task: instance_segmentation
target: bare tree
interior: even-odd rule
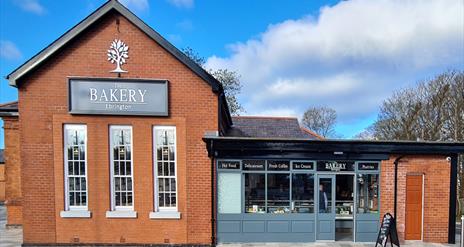
[[[309,129],[325,137],[336,137],[335,127],[337,116],[336,112],[334,109],[327,107],[309,107],[305,112],[302,119],[302,124]]]
[[[243,107],[240,103],[237,98],[241,91],[242,87],[240,79],[240,75],[235,71],[231,71],[226,69],[220,69],[216,70],[209,70],[208,72],[220,82],[223,86],[225,95],[230,111],[232,115],[239,115],[245,111]],[[200,66],[204,68],[206,60],[204,57],[200,56],[201,55],[190,47],[182,48],[182,52],[192,60]]]
[[[239,115],[244,112],[244,109],[237,99],[237,95],[240,93],[242,86],[240,81],[240,77],[236,71],[230,71],[226,69],[220,69],[215,71],[210,70],[210,72],[217,80],[221,82],[224,88],[225,95],[230,111],[232,115]]]
[[[464,71],[447,71],[431,79],[418,84],[414,87],[395,92],[392,96],[383,103],[378,118],[371,128],[374,138],[382,140],[416,140],[439,141],[464,141]],[[460,198],[464,198],[464,155],[459,155],[458,168],[459,172],[458,179],[458,189]]]

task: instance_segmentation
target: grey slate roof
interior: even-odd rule
[[[15,102],[11,102],[0,104],[0,117],[3,116],[18,116],[18,101],[13,101]]]
[[[4,149],[0,149],[0,164],[4,164],[5,163],[4,158]]]
[[[265,138],[297,138],[315,140],[320,138],[302,129],[299,124],[297,118],[285,117],[265,117],[243,116],[233,117],[232,116],[233,124],[227,132],[225,136],[232,137],[242,137]]]

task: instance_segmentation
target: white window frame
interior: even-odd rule
[[[178,181],[177,158],[177,154],[178,150],[177,145],[177,135],[176,126],[153,126],[153,159],[154,195],[154,212],[151,212],[149,217],[153,219],[180,219],[180,213],[178,210],[179,200]],[[157,143],[156,136],[157,130],[174,130],[174,163],[175,183],[176,207],[160,207],[159,205],[158,178],[159,180],[158,171],[157,146]],[[162,176],[169,178],[173,176]]]
[[[106,216],[109,218],[134,218],[138,215],[134,210],[135,201],[134,176],[133,172],[134,168],[134,157],[133,130],[132,126],[128,125],[110,125],[109,130],[109,136],[110,174],[110,185],[111,211],[107,211]],[[131,148],[131,160],[130,158],[131,166],[131,171],[132,193],[132,206],[116,206],[115,198],[115,194],[114,169],[114,161],[113,138],[113,131],[120,131],[122,130],[129,130],[131,134],[131,138],[130,142]]]
[[[88,159],[87,148],[88,144],[87,131],[87,126],[84,124],[64,124],[63,129],[63,158],[64,180],[64,190],[65,204],[64,211],[60,211],[60,216],[64,218],[88,218],[91,214],[88,210],[89,198],[88,175]],[[85,155],[84,159],[86,188],[85,192],[86,194],[86,201],[85,206],[71,206],[69,199],[69,180],[68,161],[69,163],[68,154],[68,131],[74,131],[72,130],[84,131],[84,149]]]

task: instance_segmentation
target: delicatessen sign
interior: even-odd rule
[[[69,92],[69,112],[72,114],[94,114],[117,115],[136,115],[159,116],[168,116],[168,85],[167,81],[159,80],[132,80],[110,79],[70,79],[68,88]]]

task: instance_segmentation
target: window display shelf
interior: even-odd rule
[[[339,219],[351,219],[353,218],[354,202],[352,201],[340,200],[336,200],[336,207],[335,205],[336,211],[336,218]]]

